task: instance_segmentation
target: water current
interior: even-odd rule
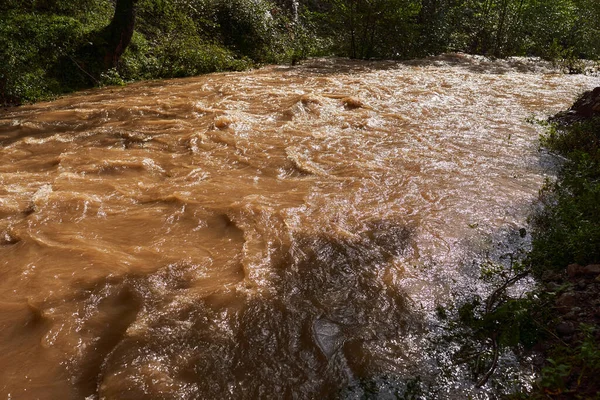
[[[495,61],[461,55],[448,55],[414,62],[364,62],[333,59],[310,60],[299,66],[273,66],[247,72],[213,74],[194,78],[131,84],[127,87],[92,90],[52,101],[0,112],[0,395],[1,399],[177,399],[340,398],[352,386],[376,376],[409,377],[419,373],[425,361],[420,338],[427,329],[427,313],[451,297],[453,283],[474,272],[458,268],[468,242],[524,226],[527,214],[549,170],[536,142],[541,128],[526,121],[565,109],[580,92],[598,85],[597,77],[559,75],[543,63],[522,59]]]

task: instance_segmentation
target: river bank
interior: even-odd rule
[[[487,384],[494,374],[509,388],[502,396],[512,399],[594,399],[600,396],[597,377],[600,372],[600,101],[600,89],[596,88],[581,95],[570,109],[557,114],[544,123],[545,132],[541,137],[542,148],[560,158],[557,180],[548,181],[540,193],[538,209],[531,215],[531,247],[523,254],[510,254],[510,263],[482,274],[482,279],[494,281],[490,295],[458,304],[458,310],[446,324],[449,343],[458,343],[461,347],[456,360],[469,366],[473,380],[479,386]],[[534,380],[518,378],[512,383],[497,370],[499,356],[513,353],[523,364],[524,368],[533,370]],[[537,282],[525,290],[509,293],[510,287],[529,277],[534,277]],[[465,359],[461,353],[477,355]],[[446,311],[441,309],[444,321]]]
[[[65,0],[3,0],[0,7],[0,105],[15,105],[47,100],[78,90],[101,86],[118,85],[136,81],[184,77],[219,71],[237,71],[272,63],[294,63],[312,56],[338,56],[364,60],[379,59],[407,60],[451,52],[462,52],[500,58],[511,56],[533,56],[559,63],[570,73],[581,72],[585,67],[582,59],[597,60],[600,56],[600,5],[591,0],[554,0],[541,3],[537,0],[449,1],[415,0],[380,0],[352,5],[329,0],[82,0],[76,4]]]
[[[545,291],[554,295],[554,306],[548,320],[549,336],[539,344],[547,358],[543,368],[539,387],[545,396],[558,399],[599,398],[600,388],[597,377],[600,372],[600,190],[600,87],[584,93],[569,110],[556,116],[542,142],[551,151],[562,156],[565,160],[556,183],[547,186],[543,194],[544,210],[534,218],[537,226],[531,256],[531,264],[534,272],[541,280]]]

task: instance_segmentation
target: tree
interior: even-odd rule
[[[325,0],[328,7],[325,13],[325,21],[331,28],[331,33],[334,42],[339,48],[338,52],[353,58],[368,59],[373,57],[384,58],[404,58],[412,56],[419,52],[417,43],[419,38],[418,18],[421,7],[420,0]]]
[[[138,0],[116,0],[115,12],[111,22],[103,31],[102,35],[105,39],[105,44],[104,67],[107,69],[117,67],[120,58],[131,41],[133,35],[135,24],[135,7]]]

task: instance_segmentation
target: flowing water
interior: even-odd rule
[[[526,121],[565,109],[578,93],[599,84],[598,78],[561,75],[529,60],[494,61],[457,54],[407,63],[313,60],[296,67],[275,66],[242,73],[229,73],[95,90],[45,103],[3,111],[0,120],[0,397],[14,399],[171,399],[338,398],[352,385],[374,376],[411,377],[422,369],[423,353],[419,338],[426,329],[427,313],[451,295],[452,287],[466,272],[453,267],[464,254],[466,241],[521,226],[547,172],[537,147],[538,127]],[[442,265],[435,274],[427,266]]]

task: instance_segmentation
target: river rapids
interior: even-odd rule
[[[400,381],[434,370],[423,349],[423,338],[436,305],[452,300],[453,286],[477,273],[460,266],[473,242],[525,226],[527,214],[551,168],[538,147],[539,126],[527,121],[566,109],[580,92],[598,85],[598,77],[559,74],[542,63],[524,59],[498,60],[456,54],[403,63],[316,59],[299,66],[271,66],[248,72],[214,74],[193,78],[140,83],[88,91],[49,102],[1,111],[0,121],[0,398],[13,399],[291,399],[360,398],[363,383],[381,376]]]

